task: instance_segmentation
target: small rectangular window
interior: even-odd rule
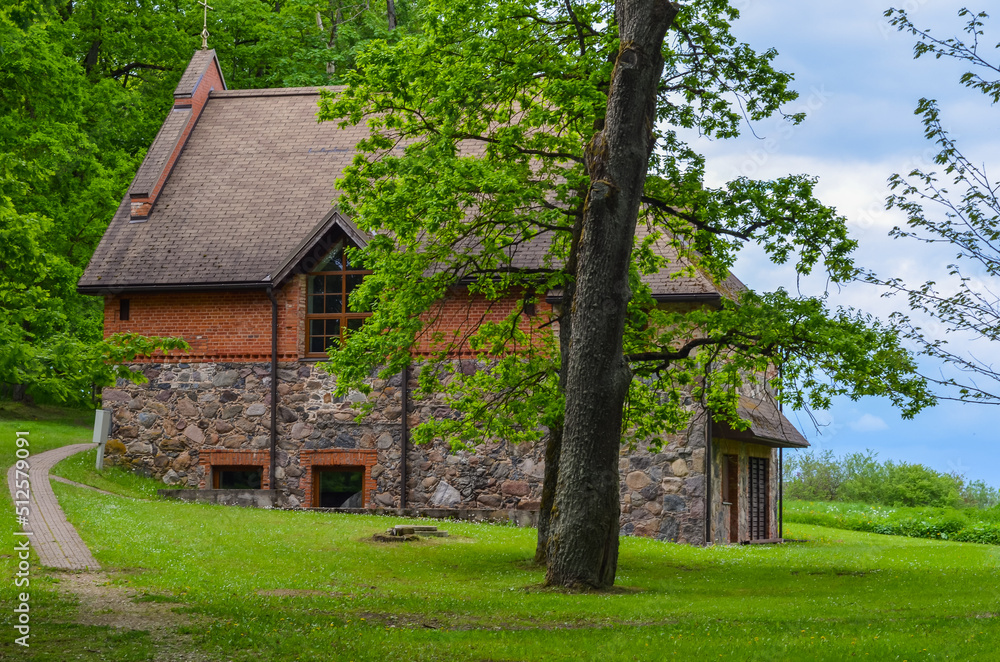
[[[262,467],[256,466],[214,466],[213,471],[213,489],[261,489],[262,479]]]
[[[360,467],[332,467],[328,468],[313,468],[313,507],[336,508],[362,508],[364,500],[362,492],[363,488],[364,469]]]
[[[119,321],[128,321],[130,318],[130,299],[120,299],[120,304]]]

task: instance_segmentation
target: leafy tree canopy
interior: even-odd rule
[[[37,397],[65,401],[89,399],[92,384],[83,377],[103,375],[92,361],[114,354],[103,340],[101,299],[77,295],[74,287],[172,104],[172,92],[200,41],[203,13],[195,2],[144,3],[115,0],[19,0],[0,7],[0,204],[0,234],[12,239],[3,246],[5,342],[0,347],[0,382],[18,385]],[[353,63],[355,47],[374,36],[391,40],[384,9],[342,2],[219,0],[209,14],[210,45],[218,50],[231,89],[334,83]],[[409,2],[397,3],[397,21],[404,30],[412,9]],[[133,338],[120,346],[141,349],[140,340]]]
[[[1000,405],[1000,370],[990,361],[952,348],[941,335],[931,335],[921,325],[921,319],[940,323],[947,332],[995,343],[1000,339],[1000,301],[996,288],[1000,275],[1000,202],[997,197],[998,183],[988,175],[986,164],[977,165],[962,149],[946,128],[939,106],[935,99],[921,98],[915,111],[924,124],[924,135],[939,150],[933,159],[934,165],[893,175],[889,181],[892,192],[887,199],[887,209],[899,208],[906,216],[906,227],[894,227],[891,236],[944,245],[954,251],[955,261],[947,265],[947,279],[943,282],[908,283],[899,278],[885,278],[868,272],[865,279],[888,288],[889,294],[903,294],[917,319],[897,313],[894,321],[905,329],[905,336],[917,342],[925,354],[957,368],[962,376],[930,378],[943,388],[945,398]],[[890,9],[885,13],[894,27],[918,37],[913,56],[956,59],[969,67],[958,82],[985,95],[993,105],[1000,101],[1000,63],[990,60],[984,43],[987,14],[962,8],[957,14],[965,20],[965,38],[940,38],[929,30],[916,27],[904,9]]]
[[[331,357],[330,370],[340,377],[339,389],[364,388],[363,379],[380,365],[386,375],[410,364],[411,349],[433,334],[436,306],[459,284],[495,303],[513,295],[532,305],[552,291],[572,291],[578,237],[589,181],[585,148],[592,135],[603,126],[610,78],[619,48],[614,4],[601,2],[457,2],[438,0],[426,4],[417,30],[394,43],[373,42],[358,55],[358,69],[347,75],[348,89],[323,99],[321,118],[369,125],[372,135],[358,146],[361,153],[340,183],[342,209],[374,237],[362,257],[374,273],[357,293],[358,304],[374,309],[373,318]],[[823,299],[794,296],[783,290],[765,294],[737,291],[718,308],[667,309],[654,302],[645,278],[667,268],[664,246],[685,264],[682,275],[700,268],[722,284],[742,247],[760,245],[775,263],[792,262],[800,274],[823,268],[832,282],[847,282],[857,274],[844,219],[813,196],[814,178],[800,174],[766,182],[741,178],[715,189],[704,184],[704,159],[679,137],[679,127],[722,139],[736,136],[745,124],[777,113],[797,95],[790,89],[791,75],[773,69],[774,50],[757,52],[736,40],[729,28],[738,11],[720,0],[700,0],[684,5],[663,45],[664,69],[657,95],[656,149],[649,165],[626,296],[631,295],[624,350],[633,375],[626,414],[632,442],[683,428],[692,416],[691,398],[706,402],[718,417],[745,428],[735,412],[739,394],[764,385],[792,406],[828,407],[831,396],[889,395],[908,417],[932,401],[894,330],[855,310],[829,310]],[[560,324],[564,336],[574,314],[567,304],[541,323],[525,324],[522,305],[501,320],[486,320],[469,339],[438,337],[438,350],[420,376],[425,394],[444,388],[464,417],[434,422],[417,433],[422,440],[444,435],[456,446],[493,435],[515,440],[539,439],[544,428],[561,423],[560,350],[546,324]],[[492,358],[490,370],[467,374],[447,361],[448,351],[465,341]],[[544,252],[540,267],[522,268],[525,251]],[[790,122],[802,121],[801,115],[783,115]]]

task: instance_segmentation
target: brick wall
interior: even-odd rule
[[[184,338],[191,346],[190,352],[172,352],[169,361],[269,361],[271,352],[271,303],[264,290],[234,290],[236,291],[126,294],[105,296],[104,337],[117,333],[132,332],[152,336],[176,336]],[[278,304],[278,346],[279,360],[292,360],[301,357],[303,345],[305,296],[303,291],[304,277],[298,275],[277,292]],[[121,299],[129,299],[129,320],[120,320]]]
[[[492,301],[481,294],[471,294],[465,289],[455,291],[447,298],[437,304],[424,316],[425,328],[417,340],[414,355],[426,355],[447,348],[451,357],[466,358],[474,355],[468,341],[468,336],[476,331],[483,322],[501,322],[513,311],[520,309],[522,305],[520,297],[513,297]],[[539,329],[541,325],[548,323],[552,308],[550,304],[541,301],[535,304],[534,315],[521,314],[519,324],[520,331],[534,335],[551,333],[550,327]]]
[[[189,352],[173,351],[167,361],[188,362],[261,362],[270,360],[271,344],[271,304],[263,290],[235,290],[231,291],[126,294],[105,296],[104,337],[117,333],[132,332],[150,336],[174,336],[184,338],[191,347]],[[482,296],[459,291],[433,308],[426,317],[427,327],[419,339],[414,355],[426,355],[450,343],[456,343],[451,356],[467,358],[473,355],[466,338],[484,321],[500,321],[522,304],[517,297],[492,302]],[[296,275],[278,292],[279,310],[279,361],[302,359],[305,348],[306,280],[305,275]],[[537,328],[549,321],[550,304],[539,302],[534,316],[520,315],[521,331],[536,334],[552,333],[548,328]],[[129,299],[129,320],[120,320],[121,299]],[[442,343],[434,339],[437,333],[444,335]]]

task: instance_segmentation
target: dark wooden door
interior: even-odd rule
[[[764,458],[750,457],[748,462],[749,504],[748,512],[749,536],[751,540],[759,540],[768,538],[769,525],[768,490],[768,460]]]
[[[729,505],[729,543],[739,542],[739,458],[735,455],[725,455],[723,465],[723,478],[724,502]]]

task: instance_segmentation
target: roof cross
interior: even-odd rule
[[[210,35],[207,29],[207,11],[215,9],[209,6],[208,6],[206,0],[197,0],[196,4],[202,5],[204,9],[203,25],[203,29],[201,33],[202,41],[202,50],[208,50],[208,38]]]

